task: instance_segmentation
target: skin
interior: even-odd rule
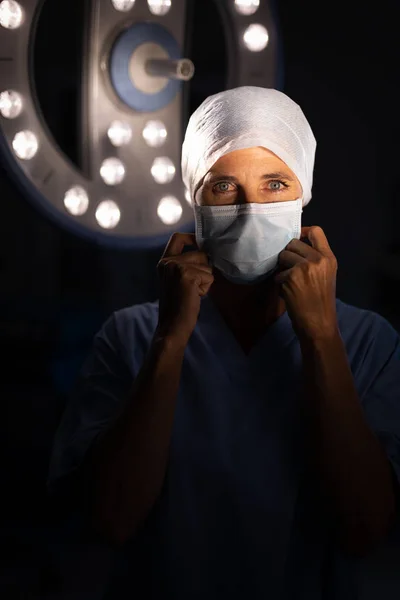
[[[261,146],[234,151],[220,158],[206,175],[195,195],[195,200],[198,205],[218,206],[232,204],[284,202],[296,200],[302,196],[302,188],[298,179],[291,169],[272,152]],[[213,273],[214,281],[209,293],[246,355],[262,336],[266,328],[286,311],[286,303],[281,294],[281,285],[271,277],[260,284],[252,285],[238,285],[226,280],[216,268]],[[234,177],[237,181],[230,181],[229,177]],[[269,173],[268,179],[263,177]]]

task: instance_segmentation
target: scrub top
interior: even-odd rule
[[[173,427],[166,475],[160,496],[140,530],[121,547],[115,550],[115,565],[106,598],[112,600],[140,598],[182,600],[262,600],[317,600],[354,598],[354,559],[344,557],[335,546],[331,520],[324,513],[315,482],[307,466],[307,428],[301,408],[301,350],[287,311],[271,325],[248,355],[244,353],[210,297],[206,296],[202,301],[199,319],[185,351]],[[48,485],[51,491],[60,490],[79,466],[95,437],[109,425],[119,412],[148,352],[158,320],[158,302],[133,306],[114,313],[95,338],[92,352],[83,368],[77,389],[67,407],[56,435],[50,466]],[[352,306],[336,299],[339,327],[360,399],[369,425],[381,440],[396,477],[400,481],[400,336],[380,314]]]

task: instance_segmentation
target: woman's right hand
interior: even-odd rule
[[[174,233],[169,241],[162,257],[157,266],[160,280],[160,294],[158,332],[161,336],[171,337],[186,345],[195,327],[200,310],[201,298],[207,294],[214,280],[212,269],[209,265],[207,256],[204,252],[196,251],[181,254],[185,246],[197,246],[195,235],[187,233]]]

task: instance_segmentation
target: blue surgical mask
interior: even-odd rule
[[[277,268],[279,254],[293,238],[300,239],[301,231],[302,198],[293,201],[279,202],[263,204],[259,203],[219,206],[194,206],[196,227],[196,240],[199,248],[209,256],[212,265],[220,271],[231,282],[242,284],[252,284],[261,282],[274,272]]]

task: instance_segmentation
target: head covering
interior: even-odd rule
[[[300,107],[285,94],[276,90],[251,86],[244,86],[221,92],[206,99],[193,114],[189,121],[182,149],[182,178],[193,202],[195,194],[204,177],[219,158],[235,150],[260,146],[272,151],[295,173],[303,188],[303,207],[308,204],[311,198],[316,141],[310,126]]]

